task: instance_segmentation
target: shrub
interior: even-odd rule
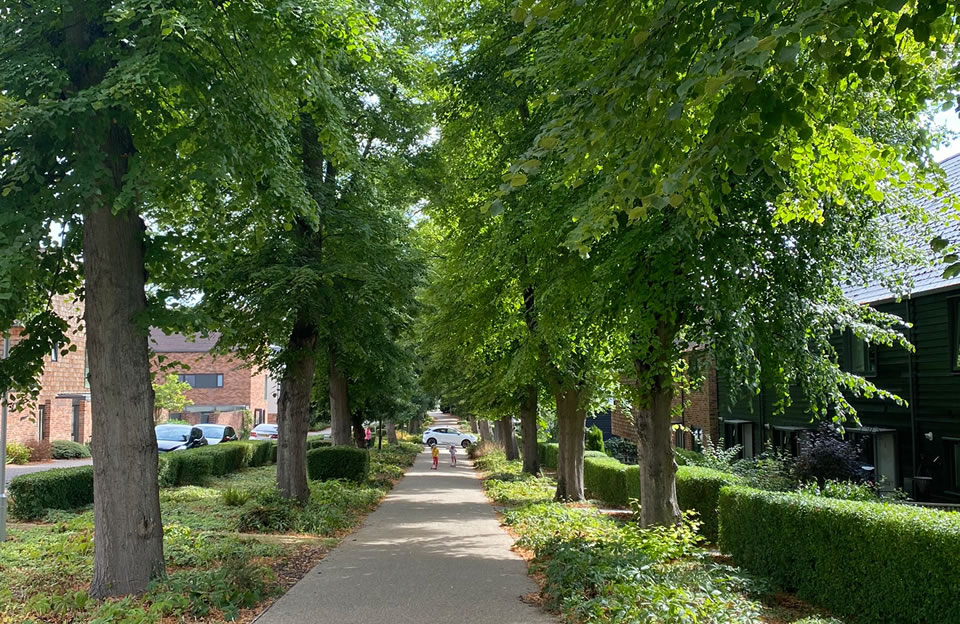
[[[323,447],[328,447],[332,446],[332,442],[318,436],[312,436],[307,438],[307,442],[306,444],[307,450]]]
[[[366,450],[356,448],[339,447],[319,448],[313,449],[307,452],[307,469],[308,477],[312,480],[344,479],[362,483],[367,477],[369,472],[370,458]]]
[[[8,442],[6,445],[6,464],[25,464],[30,460],[31,450],[27,445],[16,442]]]
[[[595,425],[586,430],[585,443],[585,449],[590,450],[604,452],[604,443],[602,431]]]
[[[556,470],[559,452],[559,445],[556,443],[542,443],[538,445],[539,460],[542,466]]]
[[[734,473],[744,477],[746,485],[760,489],[775,491],[793,491],[800,485],[796,477],[795,460],[785,449],[773,447],[768,441],[760,455],[753,459],[738,461],[733,468]]]
[[[693,510],[698,513],[700,520],[700,530],[704,537],[713,542],[717,542],[718,532],[718,502],[720,490],[725,486],[743,484],[742,479],[731,474],[702,467],[690,466],[678,467],[676,478],[677,501],[683,511]]]
[[[192,456],[205,456],[210,458],[210,474],[214,476],[222,476],[239,470],[247,465],[246,458],[247,449],[239,443],[232,442],[212,445],[176,452]]]
[[[286,532],[292,528],[296,520],[297,506],[289,501],[281,497],[280,492],[275,489],[261,491],[256,497],[254,505],[238,517],[236,524],[237,532]]]
[[[686,449],[674,448],[675,462],[680,466],[686,465],[697,466],[701,465],[704,461],[702,453]]]
[[[611,505],[625,507],[628,502],[628,495],[626,485],[626,466],[613,458],[604,456],[600,457],[584,457],[584,485],[589,494]]]
[[[227,506],[239,506],[244,504],[250,499],[251,495],[249,491],[231,487],[223,490],[222,493],[222,499]]]
[[[10,503],[10,511],[12,515],[25,520],[35,519],[41,516],[46,509],[73,509],[93,503],[93,466],[82,466],[70,468],[63,468],[27,474],[16,477],[9,483]]]
[[[243,448],[244,452],[244,457],[243,466],[248,467],[256,467],[265,465],[271,463],[271,449],[272,443],[265,441],[239,441],[228,443],[232,446],[237,446]]]
[[[91,456],[90,449],[85,445],[69,440],[55,440],[51,442],[52,455],[53,459],[73,459],[88,458]]]
[[[815,480],[821,484],[828,480],[847,481],[851,480],[862,481],[864,476],[859,457],[861,450],[858,445],[839,439],[829,424],[823,422],[817,432],[804,432],[799,439],[799,451],[796,460],[796,474],[800,481]]]
[[[480,441],[480,442],[472,444],[467,448],[467,453],[469,458],[475,460],[480,459],[495,452],[503,450],[503,447],[490,441]]]
[[[893,504],[837,500],[794,493],[767,492],[743,487],[725,487],[720,492],[720,546],[742,567],[771,579],[777,585],[839,614],[849,614],[865,621],[931,624],[956,621],[956,605],[960,598],[960,586],[956,582],[960,557],[960,514],[907,507]]]
[[[632,465],[637,464],[637,447],[634,441],[614,436],[605,441],[605,452],[622,463]]]
[[[160,455],[158,465],[158,481],[161,487],[170,487],[191,484],[202,484],[212,474],[213,466],[213,455],[195,452],[203,449],[190,449],[182,451],[172,451]]]
[[[50,442],[43,440],[39,441],[30,441],[26,446],[30,449],[31,453],[29,461],[34,462],[47,461],[52,459],[52,448]]]

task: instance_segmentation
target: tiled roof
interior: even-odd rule
[[[220,336],[218,332],[212,332],[206,337],[195,335],[190,337],[179,334],[165,334],[161,329],[151,328],[150,333],[150,347],[157,353],[204,353],[210,351],[216,344]]]
[[[934,263],[929,265],[917,266],[908,271],[913,284],[909,289],[909,294],[915,295],[957,286],[960,286],[960,276],[948,279],[942,277],[945,266],[939,263]],[[845,292],[847,297],[859,303],[876,303],[898,298],[891,290],[877,281],[866,285],[848,287]],[[943,160],[940,165],[944,172],[946,181],[951,194],[960,195],[960,153]],[[933,236],[939,236],[953,243],[960,241],[960,221],[952,220],[947,224],[943,224],[940,219],[934,219],[930,230]],[[943,206],[939,200],[930,199],[921,202],[921,206],[931,214],[939,213]],[[927,244],[927,241],[923,241],[918,244]]]

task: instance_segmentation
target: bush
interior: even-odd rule
[[[602,431],[595,425],[586,430],[585,441],[585,449],[590,450],[604,452],[604,443]]]
[[[720,549],[732,555],[736,563],[751,571],[767,577],[784,589],[795,591],[802,598],[821,605],[839,614],[848,614],[864,621],[936,624],[956,621],[956,606],[960,598],[960,586],[957,582],[960,553],[960,514],[890,504],[837,500],[794,493],[767,492],[743,487],[726,487],[720,491]]]
[[[601,457],[584,457],[584,486],[590,495],[610,505],[625,507],[628,502],[628,495],[626,485],[626,466],[615,459],[605,456]]]
[[[202,484],[212,474],[213,466],[213,457],[208,454],[199,454],[195,452],[201,449],[190,449],[182,451],[174,451],[161,454],[158,463],[158,480],[160,487],[169,487],[192,484]]]
[[[817,432],[804,432],[799,439],[799,451],[796,460],[796,474],[800,481],[814,480],[821,484],[827,480],[848,481],[862,481],[864,477],[860,456],[861,448],[850,442],[839,439],[829,424],[823,422]]]
[[[239,446],[244,449],[244,466],[249,467],[256,467],[266,465],[271,463],[271,448],[275,444],[265,441],[237,441],[229,444]]]
[[[28,520],[40,518],[46,509],[72,509],[93,503],[93,466],[81,466],[70,468],[63,468],[27,474],[16,477],[9,483],[10,505],[11,514],[21,519]]]
[[[85,445],[73,441],[65,440],[55,440],[51,442],[52,456],[53,459],[74,459],[87,458],[91,457],[90,449]]]
[[[239,443],[230,442],[196,448],[176,452],[192,456],[205,456],[210,458],[211,467],[209,475],[222,476],[239,470],[247,466],[246,457],[247,449]]]
[[[703,455],[698,452],[686,449],[674,448],[675,462],[680,466],[688,465],[691,466],[700,466],[704,461]]]
[[[222,493],[222,499],[227,506],[239,506],[244,504],[250,499],[251,495],[249,491],[231,487],[223,490]]]
[[[308,477],[312,480],[346,479],[360,483],[366,480],[369,472],[370,458],[367,450],[355,448],[339,447],[319,448],[313,449],[307,452],[307,469]]]
[[[236,529],[240,532],[285,532],[290,530],[295,522],[298,509],[294,503],[283,498],[277,489],[263,490],[256,496],[254,505],[237,518]]]
[[[624,464],[633,465],[637,464],[638,453],[636,444],[630,440],[614,436],[605,441],[605,452],[619,461]]]
[[[16,442],[8,442],[6,445],[6,464],[25,464],[30,460],[31,450],[27,445]]]
[[[702,467],[690,466],[678,467],[676,478],[676,487],[678,503],[682,511],[693,510],[698,513],[700,520],[700,530],[704,537],[715,543],[718,537],[718,502],[720,490],[725,486],[742,484],[743,480],[735,475]]]
[[[39,441],[30,441],[26,446],[30,449],[31,453],[29,461],[34,462],[48,461],[52,459],[52,448],[50,442],[43,440]]]
[[[552,469],[556,469],[557,465],[559,450],[559,445],[556,443],[540,443],[538,446],[539,459],[542,466]]]
[[[323,447],[328,447],[332,446],[332,441],[324,439],[318,436],[312,436],[307,438],[306,445],[307,450]]]

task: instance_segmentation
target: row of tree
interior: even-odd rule
[[[615,396],[632,407],[639,441],[642,486],[641,521],[645,525],[678,521],[670,422],[677,384],[695,378],[707,359],[749,396],[763,384],[776,391],[781,406],[802,393],[816,415],[842,422],[856,417],[845,397],[854,394],[890,395],[840,368],[830,337],[845,330],[876,344],[906,344],[898,319],[852,303],[843,294],[844,285],[877,280],[876,266],[927,260],[909,241],[931,217],[916,205],[941,190],[929,152],[933,138],[923,120],[933,105],[957,105],[956,9],[938,1],[872,3],[811,0],[784,2],[566,2],[484,0],[449,9],[441,138],[434,150],[436,172],[424,233],[433,251],[420,335],[430,384],[462,412],[492,418],[519,413],[523,430],[525,471],[534,472],[537,404],[549,400],[556,412],[560,447],[557,499],[583,498],[583,425],[588,409]],[[886,285],[903,288],[894,269]]]
[[[417,416],[428,402],[416,386],[417,360],[408,334],[424,263],[406,212],[418,196],[413,168],[430,119],[418,85],[429,69],[413,12],[403,0],[376,4],[315,0],[246,2],[41,0],[1,3],[0,108],[0,326],[22,325],[24,337],[0,365],[0,388],[30,391],[51,349],[66,344],[67,321],[53,313],[51,298],[70,294],[83,299],[92,409],[95,557],[91,595],[100,597],[139,592],[164,572],[148,327],[222,334],[217,348],[269,369],[280,378],[278,486],[285,497],[302,501],[309,496],[304,462],[311,401],[329,402],[337,443],[350,443],[350,425],[367,418]]]

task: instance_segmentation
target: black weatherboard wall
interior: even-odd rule
[[[894,484],[929,500],[960,503],[960,368],[958,364],[960,337],[960,278],[943,280],[941,266],[919,267],[913,274],[913,290],[910,296],[899,300],[877,284],[848,291],[848,296],[855,301],[898,316],[914,325],[906,334],[917,350],[912,354],[901,347],[870,346],[866,351],[859,349],[851,335],[836,336],[834,340],[842,367],[867,377],[878,386],[903,398],[909,405],[878,399],[851,399],[863,426],[858,430],[847,425],[851,435],[865,446],[864,464],[875,466],[875,475],[886,477]],[[797,395],[792,406],[777,414],[770,392],[745,400],[719,374],[718,384],[719,416],[723,422],[749,422],[756,450],[767,440],[789,447],[803,429],[815,429],[806,403]],[[960,195],[960,158],[960,154],[941,163],[952,192]],[[960,240],[960,226],[953,224],[942,229],[940,235],[951,241]],[[939,211],[940,205],[930,204],[928,210]]]

